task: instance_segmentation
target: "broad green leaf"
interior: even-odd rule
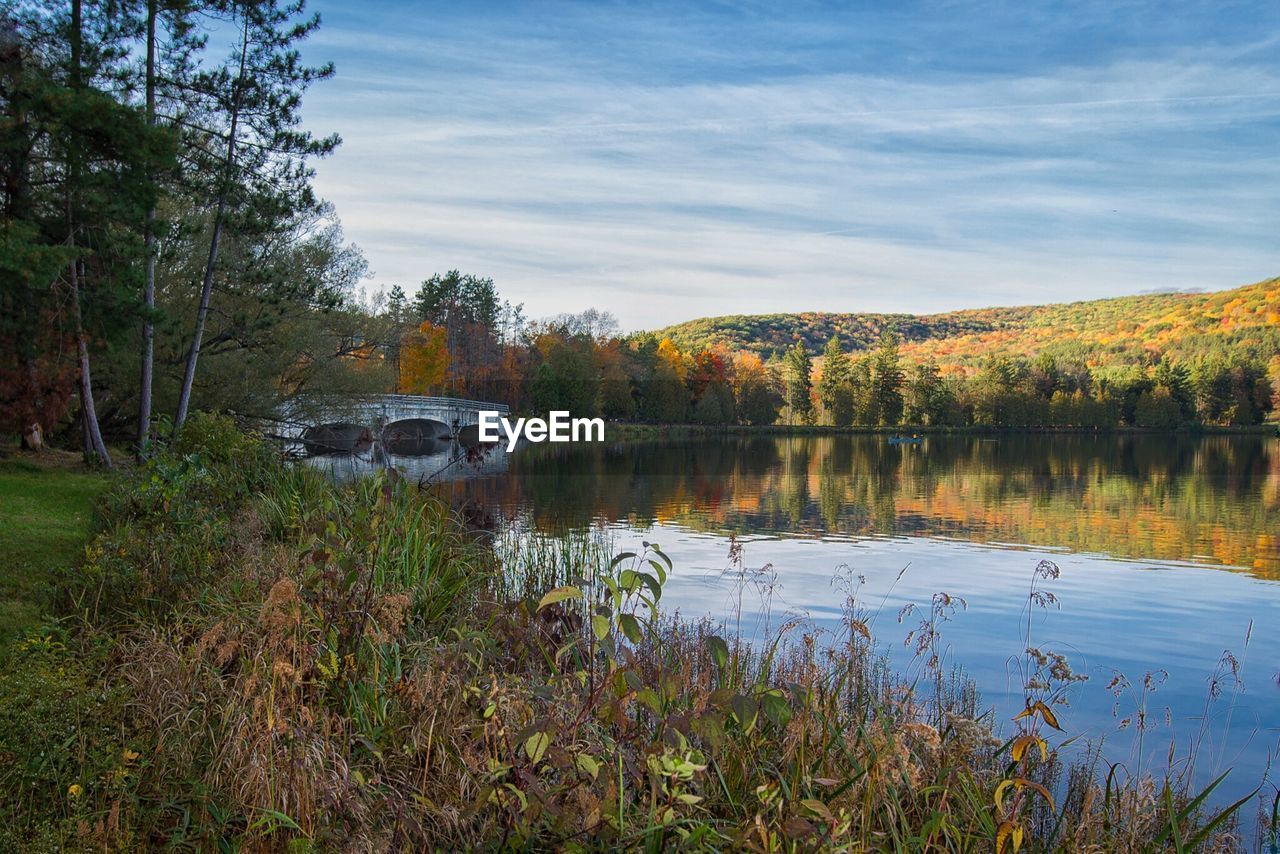
[[[535,765],[539,763],[545,754],[550,742],[550,736],[544,731],[540,731],[533,734],[527,738],[524,744],[524,749],[531,762]]]
[[[711,636],[706,639],[706,644],[709,651],[716,666],[721,669],[725,668],[729,659],[729,650],[726,642],[720,636]]]
[[[648,707],[656,713],[661,713],[661,702],[656,692],[651,688],[646,687],[639,690],[636,694],[636,699]]]
[[[749,732],[753,729],[758,716],[759,706],[754,698],[744,695],[735,695],[731,702],[731,708],[741,727],[744,731]]]
[[[635,616],[628,613],[623,613],[618,619],[618,626],[631,642],[635,644],[640,643],[640,639],[644,639],[644,632],[640,630],[640,621],[636,620]]]
[[[597,778],[599,773],[599,765],[595,758],[588,754],[584,753],[579,753],[575,755],[575,763],[579,771],[591,777],[593,780]]]
[[[539,602],[537,610],[540,611],[549,606],[557,603],[563,601],[582,597],[582,592],[578,587],[572,586],[564,586],[553,589],[543,596]]]
[[[653,594],[653,600],[655,603],[661,598],[662,590],[661,583],[652,575],[648,573],[640,572],[637,575],[640,581],[644,583],[650,590]]]
[[[528,809],[528,799],[524,792],[518,787],[509,783],[505,783],[503,788],[513,793],[521,803],[521,810],[523,811]]]
[[[643,634],[640,622],[634,615],[628,614],[623,614],[619,616],[619,626],[624,634],[632,643],[637,644],[641,642]]]
[[[792,712],[790,706],[782,695],[769,692],[762,697],[761,704],[766,717],[779,727],[785,727],[792,717]]]
[[[620,607],[622,602],[622,594],[616,581],[609,576],[605,576],[601,579],[609,590],[613,600],[615,608]]]
[[[800,802],[805,808],[827,821],[834,821],[835,819],[829,808],[821,800],[813,799],[802,799]]]

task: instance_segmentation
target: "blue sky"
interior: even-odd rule
[[[336,62],[338,76],[307,94],[307,125],[345,138],[339,153],[319,165],[318,185],[372,265],[371,290],[415,283],[450,267],[494,277],[501,292],[535,317],[594,306],[614,312],[628,330],[708,315],[806,310],[931,312],[956,308],[1072,300],[1168,288],[1218,289],[1280,275],[1280,4],[1030,3],[425,3],[320,1],[311,4],[325,19],[305,55]]]

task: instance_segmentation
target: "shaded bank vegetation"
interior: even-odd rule
[[[906,618],[925,676],[908,685],[878,658],[852,589],[840,636],[816,637],[794,624],[753,650],[722,628],[665,621],[659,608],[663,581],[673,568],[655,545],[607,561],[597,548],[523,540],[496,552],[461,528],[443,505],[390,475],[340,488],[303,468],[291,468],[228,422],[200,417],[107,497],[83,563],[56,585],[62,618],[15,647],[0,683],[0,805],[5,848],[127,850],[149,845],[264,850],[439,848],[740,848],[783,850],[935,847],[979,851],[1232,847],[1233,811],[1211,811],[1178,779],[1132,779],[1089,763],[1071,767],[1059,750],[1072,726],[1062,693],[1075,679],[1065,661],[1024,636],[1027,713],[994,729],[971,690],[943,672],[938,655],[949,614],[964,604],[939,593],[929,609]],[[1044,563],[1035,572],[1029,605],[1046,602],[1057,569]],[[744,556],[735,548],[729,569],[746,574]]]
[[[50,1],[4,5],[0,19],[0,426],[37,449],[47,433],[109,465],[108,441],[131,444],[140,455],[153,436],[182,421],[193,408],[228,408],[249,416],[271,415],[281,396],[312,386],[351,391],[381,389],[384,383],[367,375],[357,354],[361,313],[354,307],[353,288],[365,271],[359,252],[345,243],[332,210],[311,190],[312,162],[333,150],[337,137],[314,137],[300,127],[300,98],[311,85],[332,75],[331,66],[303,64],[297,47],[320,23],[297,2],[171,2],[160,0],[115,3]]]

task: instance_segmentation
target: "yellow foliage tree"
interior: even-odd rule
[[[657,352],[658,357],[669,364],[682,383],[688,374],[688,366],[684,355],[670,338],[663,338],[659,344]]]
[[[449,366],[449,358],[445,329],[424,321],[418,329],[408,335],[402,343],[400,362],[400,392],[412,394],[426,394],[443,389]]]

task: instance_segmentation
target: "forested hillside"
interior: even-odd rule
[[[1079,359],[1097,367],[1145,363],[1156,353],[1182,361],[1230,351],[1233,356],[1266,362],[1280,353],[1280,278],[1234,289],[1210,293],[1166,293],[1037,306],[987,308],[928,315],[810,312],[791,314],[741,315],[696,319],[655,332],[659,338],[668,337],[684,351],[695,351],[721,344],[732,350],[748,350],[766,358],[802,342],[812,354],[819,354],[830,337],[837,336],[845,347],[855,351],[873,348],[883,330],[894,330],[902,341],[902,356],[910,362],[935,358],[941,367],[958,366],[974,371],[990,355],[1031,356],[1046,352],[1060,359]]]

